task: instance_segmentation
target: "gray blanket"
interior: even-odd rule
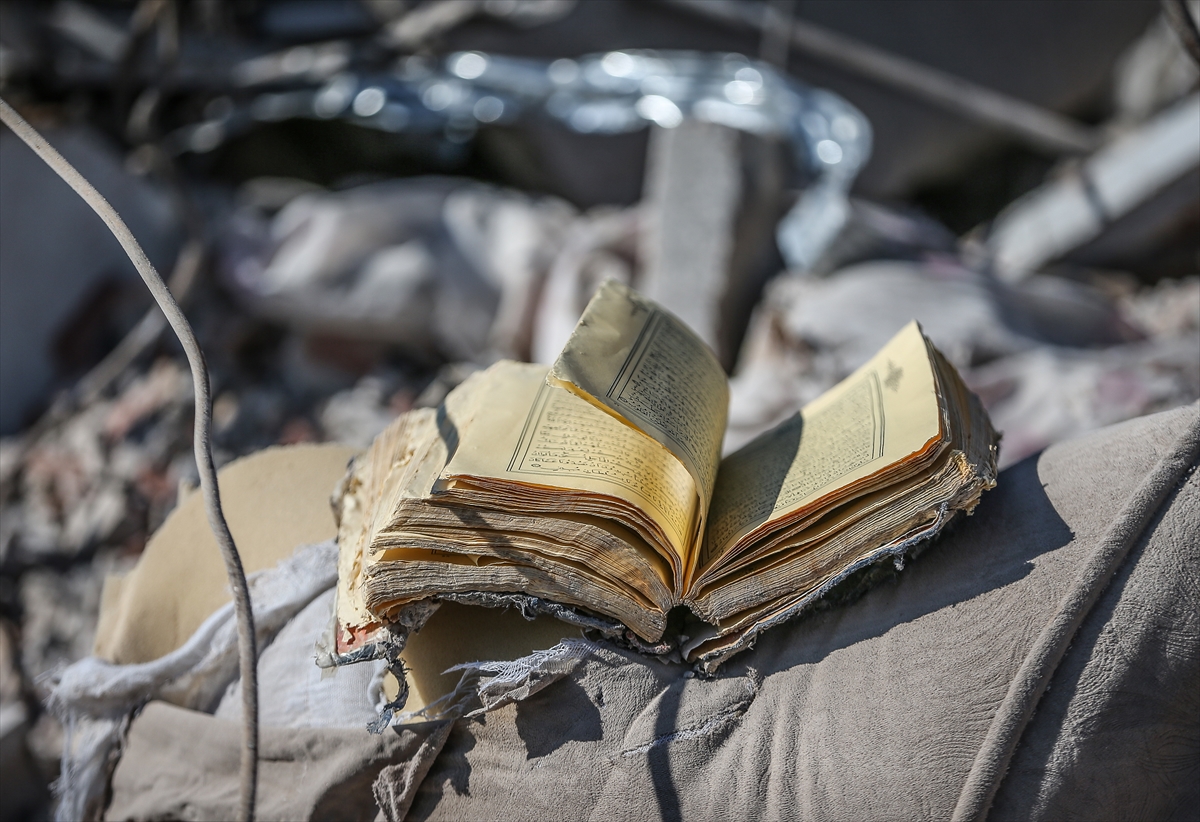
[[[1009,819],[1194,819],[1200,800],[1200,479],[1195,474],[1200,421],[1194,405],[1060,444],[1007,470],[976,511],[895,579],[857,601],[767,633],[753,652],[735,658],[711,682],[613,650],[599,653],[574,675],[527,700],[474,721],[459,721],[417,793],[410,815],[418,819],[800,819],[853,820],[974,818]]]
[[[524,700],[471,720],[406,729],[393,743],[320,742],[317,728],[274,741],[282,752],[259,783],[265,818],[368,817],[375,812],[362,777],[379,773],[374,790],[386,818],[543,820],[708,819],[1191,819],[1200,807],[1200,526],[1200,407],[1194,405],[1110,428],[1057,446],[1008,469],[977,509],[896,577],[858,599],[767,632],[753,651],[732,659],[714,680],[604,646],[565,679]],[[125,755],[115,773],[109,818],[218,817],[236,792],[237,725],[192,713],[187,734],[161,732],[181,720],[150,708],[132,724]],[[182,791],[182,759],[206,772]],[[227,750],[220,755],[197,750],[201,741]]]

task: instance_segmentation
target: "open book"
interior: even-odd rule
[[[344,652],[417,601],[488,593],[525,595],[618,622],[647,645],[662,641],[670,610],[682,605],[693,614],[678,644],[683,657],[709,670],[750,643],[761,630],[793,616],[857,570],[905,553],[940,529],[957,510],[970,511],[995,480],[997,439],[985,411],[914,321],[904,328],[876,357],[792,418],[721,460],[728,402],[727,378],[712,353],[680,320],[629,289],[610,280],[598,291],[553,367],[504,361],[471,377],[448,396],[442,407],[411,412],[397,419],[351,467],[340,501],[337,650]]]

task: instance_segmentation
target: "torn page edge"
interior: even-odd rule
[[[439,595],[437,600],[494,608],[514,608],[526,619],[531,621],[540,616],[550,616],[583,629],[595,631],[607,638],[615,639],[623,636],[627,628],[620,622],[586,613],[576,608],[526,594],[512,593],[477,592],[473,593],[451,593]]]
[[[530,690],[522,691],[528,683],[523,682],[504,692],[506,701],[491,702],[488,694],[501,687],[501,683],[492,683],[492,677],[480,682],[485,667],[465,671],[454,691],[417,712],[401,713],[408,697],[408,686],[401,654],[410,635],[419,631],[443,601],[492,608],[513,608],[529,621],[545,614],[645,655],[665,658],[679,649],[676,642],[645,643],[622,623],[586,613],[575,608],[530,595],[514,593],[475,592],[471,593],[450,593],[412,603],[401,610],[392,621],[382,626],[362,645],[347,653],[337,653],[336,637],[339,629],[335,613],[329,625],[316,644],[316,665],[327,668],[383,659],[401,687],[397,697],[381,707],[379,716],[366,727],[371,733],[378,734],[392,724],[457,718],[464,715],[472,716],[529,696],[572,670],[575,662],[563,673],[546,679],[554,659],[539,660],[529,674],[537,682]],[[469,714],[464,713],[475,698],[486,706]],[[587,643],[590,648],[598,647],[587,639],[566,639],[566,643]],[[477,666],[507,665],[512,663],[470,663]],[[531,655],[548,654],[564,644],[560,643],[553,649]]]
[[[586,643],[589,649],[597,646],[585,639],[568,639],[551,649],[538,652],[517,662],[469,663],[483,668],[469,670],[459,665],[465,672],[453,692],[419,711],[400,714],[409,696],[404,664],[400,657],[409,637],[421,629],[443,601],[493,608],[514,608],[528,621],[546,615],[617,641],[629,642],[632,634],[623,624],[584,613],[573,608],[529,595],[486,592],[448,594],[412,603],[398,612],[394,619],[377,630],[365,644],[347,653],[336,652],[336,633],[339,629],[335,614],[326,630],[317,642],[316,665],[327,668],[383,659],[401,687],[397,697],[382,706],[379,716],[366,727],[373,734],[378,734],[393,723],[461,717],[471,700],[478,697],[488,711],[508,702],[491,702],[490,692],[502,688],[503,682],[492,682],[496,675],[480,682],[482,674],[491,667],[511,665],[533,659],[526,680],[532,679],[533,688],[509,701],[522,700],[564,674],[557,674],[547,679],[557,664],[555,654],[543,659],[538,654],[561,653],[565,643]],[[511,689],[514,695],[530,684],[523,680]],[[579,660],[574,660],[563,672],[568,674]],[[658,646],[642,648],[643,652],[661,650]]]
[[[404,608],[389,622],[376,631],[366,643],[350,652],[340,653],[336,651],[336,634],[338,627],[335,614],[326,630],[317,641],[316,665],[327,668],[382,659],[390,661],[398,659],[407,642],[408,636],[419,631],[443,601],[492,608],[512,608],[530,622],[540,616],[548,616],[630,646],[643,653],[658,654],[671,650],[662,644],[648,645],[639,641],[622,623],[587,613],[572,607],[530,595],[517,593],[473,592],[469,593],[447,593],[412,603]]]

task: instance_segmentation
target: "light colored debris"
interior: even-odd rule
[[[1143,35],[1127,48],[1118,59],[1114,68],[1114,101],[1117,119],[1122,122],[1141,122],[1165,105],[1185,95],[1200,78],[1200,70],[1181,44],[1178,34],[1172,29],[1165,16],[1161,15],[1152,22]],[[1200,19],[1200,0],[1193,0],[1188,4],[1193,18]]]
[[[1099,235],[1109,223],[1124,215],[1200,164],[1200,94],[1191,94],[1149,120],[1146,124],[1118,137],[1080,165],[1018,200],[998,217],[987,242],[989,256],[1001,278],[1014,283]]]
[[[225,242],[225,273],[252,311],[296,328],[399,345],[413,360],[485,359],[489,356],[528,356],[530,323],[536,298],[573,210],[563,202],[442,178],[426,178],[367,185],[341,192],[309,192],[293,198],[269,223],[255,209],[244,209],[230,222]]]
[[[533,323],[531,354],[532,361],[549,364],[556,359],[591,297],[602,282],[610,277],[628,285],[633,284],[637,262],[640,226],[643,218],[641,208],[617,209],[602,207],[593,210],[573,222],[566,233],[562,248],[552,264],[538,303]]]
[[[1096,350],[1040,348],[1000,360],[966,374],[967,383],[983,398],[995,427],[1003,434],[1000,465],[1004,468],[1054,443],[1114,423],[1183,405],[1200,398],[1200,332]]]
[[[166,516],[162,506],[169,510],[179,478],[173,475],[171,460],[185,445],[180,438],[191,403],[191,377],[177,361],[160,359],[145,375],[131,377],[116,398],[95,401],[30,443],[21,446],[18,466],[9,468],[13,478],[6,483],[19,502],[4,510],[5,525],[0,533],[0,558],[7,559],[73,555],[116,537],[128,518],[131,496],[138,495],[160,509],[156,516]],[[18,446],[10,444],[9,451],[14,454]]]
[[[854,266],[825,279],[791,274],[773,281],[752,323],[731,388],[730,419],[724,447],[731,451],[799,410],[867,360],[897,328],[914,317],[983,399],[997,428],[1005,432],[1000,454],[1002,467],[1056,441],[1120,420],[1183,404],[1200,397],[1200,278],[1162,284],[1110,303],[1097,291],[1061,278],[1036,276],[1015,287],[1003,284],[947,259],[942,262],[878,262]]]
[[[686,120],[675,128],[652,127],[647,164],[644,229],[640,237],[642,269],[638,278],[639,290],[686,322],[713,350],[719,350],[720,310],[723,298],[735,280],[732,264],[735,224],[742,194],[741,167],[737,130],[720,125]]]
[[[351,390],[340,392],[329,399],[320,415],[320,421],[326,434],[331,440],[357,446],[364,449],[368,447],[377,435],[397,416],[400,410],[389,404],[389,397],[384,382],[376,377],[365,377]]]
[[[1041,292],[1060,292],[1051,298],[1034,288],[1012,290],[948,258],[926,262],[886,261],[858,264],[825,279],[792,273],[772,281],[749,328],[737,371],[731,381],[731,404],[726,449],[731,451],[787,417],[845,377],[874,354],[902,326],[914,317],[948,358],[960,369],[1030,349],[1045,342],[1038,330],[1061,334],[1074,328],[1073,338],[1087,343],[1120,341],[1123,327],[1114,309],[1106,309],[1093,293],[1058,282],[1058,288],[1040,287]]]

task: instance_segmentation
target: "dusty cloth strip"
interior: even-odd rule
[[[130,715],[150,700],[161,699],[187,708],[211,710],[238,673],[238,645],[234,603],[229,603],[209,617],[181,648],[153,662],[130,665],[115,665],[90,656],[66,668],[54,683],[47,703],[50,710],[62,720],[66,732],[60,778],[56,784],[59,800],[57,819],[76,820],[87,818],[95,802],[103,795],[109,769]],[[264,647],[287,622],[316,597],[335,584],[337,548],[333,540],[297,549],[293,555],[273,568],[251,576],[250,587],[259,649]]]
[[[390,822],[401,822],[406,818],[419,786],[446,742],[455,721],[461,717],[473,717],[528,698],[571,673],[600,647],[597,643],[581,638],[566,638],[550,649],[535,652],[517,660],[467,663],[454,666],[446,671],[463,671],[462,677],[453,691],[420,711],[399,715],[398,722],[436,721],[441,722],[408,761],[382,769],[373,784],[373,792],[383,818]],[[478,706],[467,712],[472,705]]]
[[[391,730],[377,737],[366,733],[362,727],[282,727],[263,724],[257,816],[261,822],[301,822],[305,820],[337,820],[341,822],[371,822],[379,817],[379,808],[371,787],[382,769],[411,766],[418,782],[423,772],[417,763],[430,762],[442,745],[435,735],[444,729],[435,724]],[[104,817],[125,822],[155,822],[159,820],[229,820],[238,810],[239,723],[153,700],[132,721],[112,781],[112,795]]]
[[[453,726],[454,721],[446,721],[437,725],[412,756],[402,763],[387,766],[380,771],[372,785],[373,796],[383,818],[388,822],[402,822],[407,816],[418,787],[427,774],[437,756],[443,748]]]
[[[418,721],[437,721],[477,716],[508,704],[526,699],[574,671],[577,666],[600,648],[599,644],[583,638],[566,638],[551,648],[538,651],[516,660],[475,662],[456,665],[443,672],[463,671],[462,676],[454,690],[418,711],[401,714],[395,719],[399,723]]]

